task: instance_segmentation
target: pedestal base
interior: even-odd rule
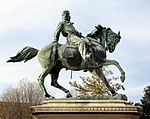
[[[138,119],[140,115],[141,108],[136,106],[134,106],[130,103],[126,101],[120,100],[48,100],[50,101],[46,101],[42,104],[37,106],[32,106],[31,108],[33,116],[34,119]]]

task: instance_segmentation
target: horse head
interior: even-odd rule
[[[111,53],[114,51],[117,45],[120,41],[121,37],[120,35],[120,31],[117,33],[113,32],[110,28],[107,28],[106,31],[106,50],[107,50]]]
[[[119,42],[121,37],[120,34],[120,32],[118,32],[118,34],[114,32],[109,28],[103,27],[100,25],[95,26],[96,29],[95,29],[90,33],[86,36],[88,36],[93,38],[97,40],[103,47],[104,48],[110,52],[111,53],[115,50],[116,46]]]

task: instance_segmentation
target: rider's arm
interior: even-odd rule
[[[62,24],[64,23],[60,22],[56,28],[54,35],[54,43],[57,43],[59,39],[60,34],[62,30]]]
[[[77,36],[81,38],[82,37],[83,37],[81,32],[78,32],[73,25],[75,23],[71,23],[74,29],[73,29]]]
[[[76,29],[77,36],[81,38],[83,37],[81,32],[78,32]]]

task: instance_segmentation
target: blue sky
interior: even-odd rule
[[[117,32],[120,30],[122,36],[121,41],[118,45],[114,53],[110,54],[108,52],[108,59],[114,59],[118,61],[126,73],[126,79],[124,85],[127,90],[120,92],[127,95],[130,101],[139,102],[139,101],[143,95],[143,88],[150,84],[149,73],[150,75],[150,21],[150,0],[87,0],[79,0],[81,1],[73,0],[4,0],[0,0],[0,93],[9,86],[14,86],[23,78],[35,81],[40,73],[40,66],[36,58],[26,63],[19,63],[15,64],[11,63],[6,63],[10,56],[15,55],[17,51],[21,48],[29,45],[38,49],[47,44],[53,41],[53,35],[56,27],[58,23],[61,19],[61,15],[62,11],[66,9],[70,10],[72,19],[76,28],[84,35],[88,33],[93,29],[95,25],[100,24],[106,27],[110,27],[113,31]],[[68,82],[76,79],[76,81],[80,82],[79,76],[84,76],[89,75],[88,73],[78,72],[73,72],[73,79],[70,79],[70,71],[62,70],[60,74],[59,82],[70,90],[71,88]],[[50,76],[47,76],[45,82],[47,89],[53,94],[57,97],[64,97],[64,93],[50,86]],[[112,68],[114,75],[118,75],[119,71],[114,68]],[[60,39],[60,43],[65,43],[65,38],[61,37]]]

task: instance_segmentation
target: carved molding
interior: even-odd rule
[[[31,111],[36,113],[41,112],[138,112],[138,108],[136,107],[68,107],[70,108],[64,107],[41,107],[43,108],[39,107],[37,107],[33,110]]]
[[[139,113],[142,109],[142,108],[135,106],[133,106],[130,102],[119,100],[118,101],[114,100],[108,100],[110,101],[105,100],[101,101],[102,100],[50,100],[46,102],[45,102],[42,104],[37,106],[33,106],[31,107],[32,111],[32,113],[46,113],[69,112],[91,112],[89,113],[95,112],[116,113],[120,112],[125,113]]]

